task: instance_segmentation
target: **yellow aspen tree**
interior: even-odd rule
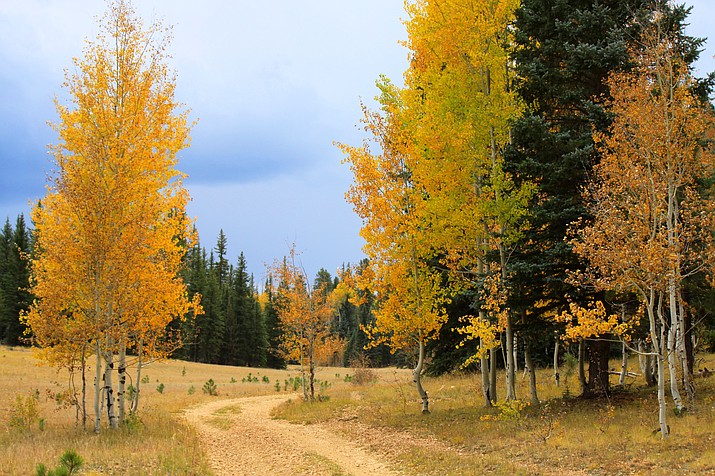
[[[193,239],[192,226],[184,211],[189,197],[181,182],[185,176],[176,169],[178,152],[189,145],[189,127],[186,112],[179,112],[180,105],[174,100],[175,76],[167,65],[168,30],[157,23],[144,30],[141,20],[135,15],[130,1],[118,0],[109,3],[108,11],[100,21],[100,33],[95,41],[88,41],[83,58],[75,59],[73,72],[67,71],[65,85],[72,102],[67,106],[56,100],[59,121],[54,125],[60,140],[51,150],[55,165],[44,199],[33,211],[37,252],[32,264],[32,291],[37,298],[25,319],[37,344],[55,354],[68,345],[83,346],[95,353],[94,430],[100,432],[102,399],[106,408],[110,427],[118,426],[113,379],[118,354],[120,366],[125,364],[125,353],[131,349],[140,357],[159,349],[159,343],[167,339],[166,328],[172,319],[201,311],[197,301],[190,301],[178,273],[184,253]],[[119,368],[119,381],[123,385],[126,368]]]
[[[289,258],[274,263],[269,270],[272,284],[276,287],[272,292],[275,297],[274,305],[281,323],[282,335],[282,346],[288,359],[300,361],[304,397],[306,401],[315,401],[315,374],[318,361],[339,352],[344,345],[331,331],[334,309],[331,302],[329,290],[319,287],[315,289],[311,286],[302,267],[296,263],[297,255],[296,249],[292,246]],[[308,380],[306,381],[305,370],[306,364],[308,369]]]
[[[666,31],[663,13],[655,11],[652,24],[645,31],[636,50],[631,54],[636,65],[632,72],[613,74],[608,80],[613,99],[609,107],[615,118],[609,134],[596,137],[604,153],[602,161],[596,168],[594,182],[587,194],[595,218],[593,223],[583,229],[575,243],[576,252],[589,260],[591,272],[589,282],[604,290],[633,291],[641,297],[650,328],[650,338],[657,363],[660,434],[665,439],[669,432],[666,420],[665,373],[668,366],[672,399],[678,413],[685,408],[678,386],[682,381],[687,392],[691,390],[682,340],[686,334],[684,319],[683,281],[687,276],[701,272],[713,272],[713,231],[715,227],[715,206],[711,192],[703,194],[702,178],[711,179],[715,173],[715,153],[703,144],[715,125],[711,104],[702,104],[693,92],[695,83],[689,72],[675,35]]]
[[[508,251],[517,236],[527,210],[526,206],[535,189],[530,183],[515,187],[511,178],[503,169],[503,151],[510,139],[510,123],[522,110],[510,87],[512,77],[507,50],[509,36],[508,27],[519,4],[519,0],[420,0],[408,5],[408,47],[411,53],[410,67],[406,74],[405,110],[417,157],[412,158],[414,180],[429,198],[424,205],[431,221],[431,242],[445,253],[444,261],[452,271],[452,281],[457,289],[481,286],[484,298],[494,303],[505,300],[501,293],[508,291]],[[507,364],[507,399],[515,399],[514,326],[512,312],[505,308],[489,317],[483,304],[477,316],[470,316],[464,330],[468,338],[479,339],[485,403],[496,400],[496,385],[490,385],[489,368],[485,356],[488,350],[498,344],[495,334],[505,332]],[[490,273],[497,286],[479,285]],[[489,254],[499,255],[499,261],[489,262]]]
[[[413,372],[413,382],[422,401],[422,413],[429,413],[429,397],[422,385],[421,376],[424,367],[426,342],[435,338],[446,318],[442,307],[448,298],[445,294],[442,275],[429,263],[434,257],[434,247],[429,243],[426,231],[429,226],[422,212],[424,198],[420,190],[415,188],[409,161],[410,138],[403,126],[401,91],[384,77],[378,83],[382,112],[372,112],[363,107],[365,128],[370,136],[360,148],[339,144],[354,175],[354,181],[346,197],[364,222],[360,233],[366,242],[364,249],[369,261],[368,267],[359,278],[361,287],[376,294],[375,324],[366,330],[374,346],[385,342],[393,352],[402,349],[417,349],[417,362]],[[376,145],[380,152],[372,153],[371,144]]]

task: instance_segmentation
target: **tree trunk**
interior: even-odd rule
[[[109,350],[104,353],[105,366],[104,373],[104,381],[107,415],[110,428],[114,429],[117,428],[117,421],[115,411],[115,399],[112,376],[114,368],[114,364],[113,359],[114,355],[112,350]]]
[[[540,404],[537,392],[536,379],[536,374],[534,365],[531,358],[531,353],[530,344],[529,340],[525,340],[524,344],[525,366],[529,374],[530,401],[533,406],[537,406]]]
[[[621,387],[625,386],[625,381],[627,374],[628,370],[628,353],[625,341],[622,345],[622,357],[621,370],[619,378],[619,384]]]
[[[587,391],[586,376],[585,371],[585,360],[586,352],[585,345],[585,341],[582,337],[579,341],[579,348],[578,371],[578,376],[582,394],[585,394]]]
[[[136,379],[135,386],[135,391],[131,402],[130,409],[130,414],[133,415],[138,411],[138,408],[140,396],[141,375],[143,367],[143,343],[141,339],[140,339],[137,346],[138,358]]]
[[[126,396],[125,392],[126,380],[126,347],[125,342],[123,339],[119,347],[118,363],[118,389],[117,393],[118,409],[118,423],[124,423],[126,415],[126,406],[125,402]]]
[[[610,395],[610,389],[608,361],[610,347],[610,343],[605,339],[602,340],[595,340],[589,341],[588,346],[589,367],[588,376],[587,390],[583,395],[587,397],[600,397]]]
[[[315,379],[315,373],[314,350],[314,345],[312,341],[308,349],[309,353],[308,357],[309,361],[310,396],[310,400],[313,401],[315,400],[315,387],[314,383]]]
[[[498,401],[497,386],[497,364],[498,352],[496,348],[492,348],[494,349],[490,349],[490,355],[489,362],[490,370],[489,393],[490,399],[494,402]]]
[[[95,395],[94,402],[95,422],[94,429],[95,433],[99,433],[101,428],[101,406],[102,376],[102,352],[99,339],[97,339],[95,352],[96,354],[95,383]]]
[[[85,433],[87,430],[87,420],[86,397],[86,352],[87,348],[85,343],[82,348],[82,352],[81,356],[82,362],[82,401],[81,405],[82,417],[82,428]]]
[[[506,381],[507,391],[506,400],[516,400],[515,381],[516,374],[515,371],[514,346],[514,334],[511,315],[508,315],[507,319],[506,334]]]
[[[667,423],[667,409],[665,395],[664,342],[663,344],[664,332],[663,328],[659,331],[654,310],[655,294],[654,290],[650,290],[650,299],[647,303],[647,308],[649,319],[651,339],[653,347],[656,351],[657,379],[657,389],[659,408],[659,429],[661,433],[661,438],[664,439],[669,436],[669,429]]]
[[[678,296],[679,323],[677,348],[679,349],[679,353],[682,369],[682,379],[683,387],[686,392],[686,396],[690,405],[694,405],[695,395],[695,388],[693,382],[693,354],[689,314],[685,308],[681,292]]]
[[[671,325],[667,332],[667,357],[670,380],[670,386],[671,394],[675,407],[676,414],[680,415],[685,409],[678,386],[676,349],[675,348],[676,343],[677,325],[676,323],[671,323]]]
[[[560,342],[558,336],[556,336],[555,341],[553,359],[553,373],[556,385],[558,388],[560,385],[559,361],[559,348]]]
[[[413,373],[413,380],[416,386],[417,391],[422,401],[422,413],[425,414],[430,413],[429,408],[429,399],[427,393],[422,386],[421,381],[421,374],[423,369],[425,353],[425,343],[421,338],[419,342],[418,361]]]
[[[482,356],[480,359],[480,365],[482,385],[482,391],[484,399],[484,404],[487,408],[491,406],[490,385],[490,379],[489,360],[487,356],[487,352],[483,350],[483,339],[480,338],[480,347],[482,352]],[[482,310],[479,315],[483,314]]]

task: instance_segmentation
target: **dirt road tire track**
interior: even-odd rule
[[[294,474],[319,475],[347,474],[354,476],[396,476],[400,473],[393,471],[375,455],[354,443],[320,425],[298,425],[270,418],[271,409],[292,397],[284,395],[265,396],[215,401],[187,410],[185,416],[188,423],[195,427],[204,443],[210,466],[217,476]],[[214,423],[218,417],[222,424]]]

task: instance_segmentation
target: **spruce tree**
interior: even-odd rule
[[[525,317],[530,309],[529,322],[521,322],[522,334],[535,318],[565,309],[569,301],[584,302],[592,296],[567,282],[568,272],[584,269],[566,239],[571,225],[587,215],[580,192],[599,157],[594,148],[593,131],[606,131],[612,121],[602,103],[609,93],[604,81],[610,72],[628,66],[628,38],[634,38],[634,16],[642,6],[644,0],[524,0],[516,13],[514,29],[515,48],[512,55],[519,80],[515,87],[526,106],[526,111],[514,125],[512,145],[506,155],[506,166],[518,179],[538,183],[538,191],[531,209],[530,224],[516,253],[510,257],[518,301],[511,304]],[[586,393],[608,391],[608,343],[592,342],[590,346],[590,375]]]
[[[10,260],[14,232],[8,216],[0,235],[0,343],[5,343],[5,339],[6,329],[12,317],[13,311],[12,278]]]
[[[283,353],[280,348],[282,332],[280,319],[275,307],[275,302],[276,296],[274,293],[272,279],[270,276],[266,279],[265,288],[265,299],[263,307],[267,346],[266,357],[266,366],[270,368],[280,369],[284,369],[287,364]]]
[[[8,345],[17,345],[21,343],[21,339],[26,326],[20,322],[21,313],[28,310],[32,300],[29,290],[29,263],[28,256],[31,251],[31,235],[25,224],[24,214],[17,217],[14,231],[8,219],[2,231],[0,238],[0,341]]]

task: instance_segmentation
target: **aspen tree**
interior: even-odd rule
[[[685,409],[678,382],[682,382],[687,393],[692,391],[686,363],[678,364],[677,359],[685,360],[684,339],[686,334],[682,288],[684,279],[692,274],[713,270],[713,230],[715,226],[715,204],[710,193],[703,194],[701,179],[712,177],[715,172],[715,153],[702,145],[715,123],[711,105],[702,103],[693,92],[695,88],[677,31],[667,31],[668,21],[666,11],[656,9],[632,56],[636,66],[632,72],[613,74],[608,81],[613,97],[610,108],[615,118],[609,134],[597,136],[600,146],[604,152],[601,164],[597,166],[593,185],[587,194],[595,219],[593,224],[584,228],[575,244],[575,250],[588,260],[594,273],[591,282],[603,289],[619,289],[637,292],[644,305],[657,367],[660,432],[663,438],[668,436],[665,388],[666,365],[670,374],[671,397],[678,413]]]
[[[157,24],[144,29],[129,0],[110,1],[108,11],[100,22],[100,33],[95,41],[88,41],[82,58],[75,59],[73,71],[67,71],[65,84],[72,103],[66,106],[56,99],[59,120],[54,126],[60,140],[51,150],[55,165],[45,198],[33,211],[37,249],[32,265],[32,289],[37,299],[25,318],[38,345],[52,349],[72,345],[95,353],[94,430],[100,431],[102,398],[111,428],[118,426],[113,378],[116,354],[124,367],[126,351],[133,350],[138,356],[165,355],[166,327],[172,319],[201,311],[197,299],[189,301],[185,286],[178,275],[182,258],[193,239],[191,223],[184,211],[189,197],[181,182],[185,176],[176,169],[178,152],[189,144],[189,123],[174,98],[175,78],[167,65],[168,30]],[[120,369],[119,379],[123,386],[126,367]]]

